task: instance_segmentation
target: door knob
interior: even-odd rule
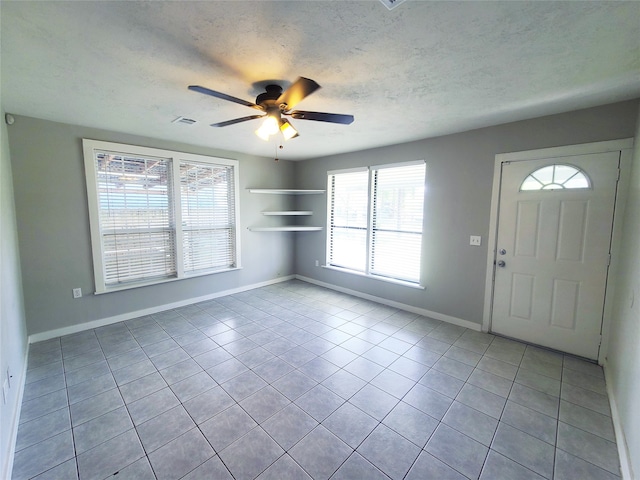
[[[506,266],[506,262],[503,260],[501,260],[497,262],[497,266],[500,267],[504,267]]]

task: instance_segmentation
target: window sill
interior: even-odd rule
[[[109,287],[104,290],[94,292],[94,295],[100,295],[114,292],[130,290],[137,288],[167,283],[210,275],[212,275],[234,271],[242,269],[242,267],[235,267],[226,269],[203,272],[187,275],[180,277],[162,278],[162,279],[139,282],[128,284],[117,285]]]
[[[420,290],[424,290],[427,288],[419,284],[391,278],[368,274],[356,271],[338,267],[327,265],[322,265],[322,269],[323,268],[348,274],[362,277],[380,281],[393,284],[407,287]]]

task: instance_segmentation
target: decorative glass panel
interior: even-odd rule
[[[557,164],[543,167],[535,171],[524,179],[520,187],[520,191],[552,190],[565,189],[581,189],[590,188],[590,181],[584,172],[575,167],[568,165]]]

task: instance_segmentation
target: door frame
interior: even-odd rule
[[[611,248],[611,262],[609,267],[605,297],[601,344],[598,357],[598,363],[602,365],[606,357],[611,319],[613,311],[613,306],[616,272],[618,270],[620,245],[625,204],[627,198],[634,141],[633,137],[624,139],[565,146],[498,154],[495,157],[489,230],[487,242],[487,257],[482,332],[490,332],[491,326],[493,303],[497,232],[500,201],[500,192],[502,177],[502,163],[507,162],[512,162],[589,154],[605,153],[617,151],[621,152],[620,161],[620,172],[615,201]]]

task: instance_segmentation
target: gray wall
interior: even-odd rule
[[[398,145],[309,160],[295,165],[298,188],[326,188],[328,170],[424,159],[427,163],[427,186],[425,202],[425,225],[422,263],[424,291],[316,267],[314,261],[325,262],[326,232],[299,236],[296,249],[296,273],[313,279],[476,323],[482,323],[491,196],[495,154],[632,137],[639,103],[635,100],[550,116]],[[300,199],[302,208],[314,210],[317,219],[326,219],[326,196]],[[482,247],[469,246],[469,235],[482,235]]]
[[[20,387],[24,382],[23,374],[25,367],[27,344],[26,327],[23,304],[17,233],[12,184],[12,178],[7,131],[7,126],[4,121],[4,111],[0,123],[0,285],[0,385],[5,381],[8,368],[13,378],[6,403],[0,403],[0,478],[8,478],[11,446],[17,428],[19,408],[18,404]]]
[[[292,273],[481,324],[482,318],[486,253],[494,157],[498,153],[640,136],[637,100],[377,149],[295,163],[252,157],[18,116],[9,130],[11,165],[7,145],[7,128],[3,123],[0,156],[0,259],[1,373],[9,363],[18,375],[24,366],[26,334],[17,239],[19,234],[28,333],[37,333],[265,281]],[[234,158],[240,160],[240,172],[243,270],[103,295],[93,296],[93,278],[81,142],[82,137]],[[314,267],[316,258],[324,264],[326,231],[292,234],[247,232],[246,226],[265,223],[261,210],[286,208],[284,197],[248,194],[246,187],[325,188],[327,170],[412,160],[427,160],[426,224],[423,265],[426,291],[414,290]],[[622,258],[628,259],[620,272],[608,359],[608,373],[631,452],[640,449],[640,426],[634,411],[638,396],[640,329],[640,219],[640,150],[636,149],[622,242]],[[298,197],[298,208],[315,210],[314,216],[306,220],[310,224],[326,223],[326,195]],[[1,454],[7,460],[10,421],[17,410],[17,387],[9,404],[2,407]],[[469,234],[483,235],[482,248],[468,246]],[[72,299],[71,288],[81,286],[86,296],[78,300]],[[13,167],[15,212],[10,178]],[[640,468],[637,458],[633,460],[636,473]]]
[[[630,183],[623,224],[622,245],[619,257],[622,261],[616,283],[616,295],[606,366],[607,379],[612,395],[611,400],[615,402],[624,431],[629,452],[636,452],[629,457],[633,471],[629,478],[640,478],[640,415],[638,415],[638,400],[640,396],[640,144],[640,111],[637,122],[636,139]]]
[[[293,273],[293,235],[278,233],[256,233],[248,231],[246,227],[262,221],[260,212],[267,207],[277,209],[286,200],[282,197],[250,194],[246,189],[259,187],[292,188],[294,170],[291,162],[255,157],[72,125],[58,123],[16,115],[15,124],[9,127],[9,133],[27,324],[29,334],[43,332],[211,294],[270,280]],[[222,273],[118,292],[93,296],[94,287],[85,179],[81,138],[111,141],[230,158],[239,160],[241,257],[243,269],[237,271]],[[71,289],[81,286],[84,297],[73,300]]]

